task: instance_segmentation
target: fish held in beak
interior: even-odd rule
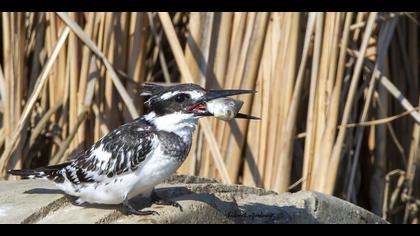
[[[243,104],[243,101],[230,98],[217,98],[219,99],[214,99],[206,103],[207,105],[207,111],[215,117],[215,118],[226,121],[229,121],[235,118],[250,119],[260,119],[260,118],[250,115],[239,113],[240,110]]]
[[[250,115],[239,113],[240,110],[243,104],[243,101],[230,98],[227,96],[231,96],[243,94],[253,94],[257,92],[254,90],[211,90],[201,99],[196,102],[192,105],[187,108],[187,111],[195,114],[198,116],[213,116],[218,119],[226,121],[229,121],[235,118],[250,119],[260,119],[260,118]]]
[[[243,104],[243,101],[233,99],[229,98],[219,98],[217,99],[213,99],[206,103],[208,112],[212,114],[215,118],[226,121],[228,121],[236,117]]]

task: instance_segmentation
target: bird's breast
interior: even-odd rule
[[[169,155],[159,146],[154,152],[151,157],[147,159],[142,165],[137,172],[137,181],[129,195],[129,197],[133,197],[139,194],[147,195],[153,187],[161,183],[175,173],[176,171],[182,163],[178,161],[175,157]]]
[[[157,155],[159,155],[163,158],[169,158],[174,159],[181,163],[184,161],[190,149],[192,141],[192,135],[189,133],[182,135],[178,135],[174,133],[164,132],[159,132],[158,139],[159,137],[159,151]]]

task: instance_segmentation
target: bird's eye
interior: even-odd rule
[[[179,103],[181,103],[185,101],[185,100],[189,98],[189,95],[185,94],[179,94],[175,96],[175,101]]]

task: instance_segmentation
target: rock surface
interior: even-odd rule
[[[279,194],[261,189],[237,185],[224,185],[212,180],[198,177],[174,175],[171,179],[162,184],[157,186],[157,194],[164,198],[175,200],[182,206],[183,210],[170,206],[163,206],[151,205],[142,199],[133,200],[139,208],[147,207],[143,209],[157,211],[160,215],[140,216],[126,216],[120,211],[121,207],[116,205],[112,206],[92,205],[80,207],[72,204],[71,199],[65,196],[49,181],[40,180],[0,181],[0,223],[288,223],[388,223],[379,217],[363,209],[352,204],[334,197],[315,192],[303,192]]]

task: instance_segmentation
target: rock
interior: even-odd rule
[[[224,185],[212,180],[199,177],[174,175],[171,179],[157,186],[157,192],[161,197],[175,200],[183,207],[182,211],[178,208],[167,206],[150,205],[143,199],[133,199],[137,207],[157,211],[159,215],[142,216],[124,215],[119,205],[99,205],[77,206],[72,203],[72,199],[56,189],[50,181],[42,180],[0,181],[0,223],[276,223],[283,223],[287,224],[296,223],[388,223],[378,216],[350,203],[334,197],[315,192],[303,192],[278,194],[258,188],[249,187],[238,185]]]

